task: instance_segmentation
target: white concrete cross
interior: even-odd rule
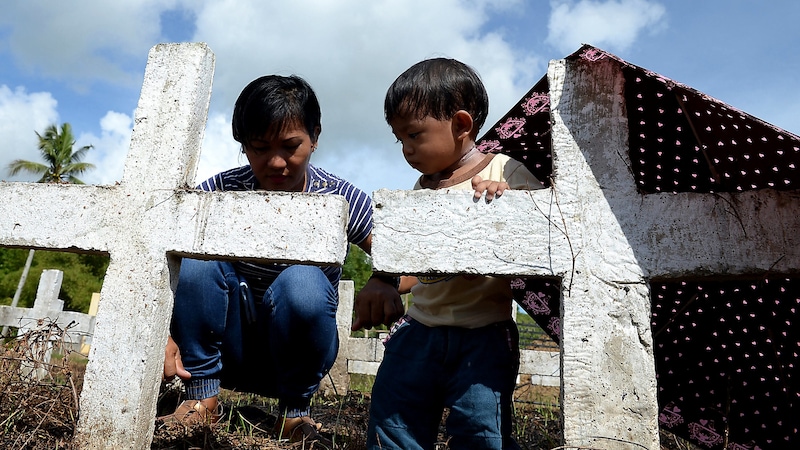
[[[80,402],[80,414],[76,442],[82,449],[149,448],[154,427],[156,403],[173,300],[171,287],[175,282],[180,257],[265,260],[342,265],[347,247],[345,231],[348,209],[343,197],[300,194],[253,192],[204,193],[187,189],[195,174],[210,96],[214,62],[213,53],[203,44],[161,44],[150,51],[122,182],[114,186],[90,186],[0,182],[0,245],[104,253],[110,254],[110,263],[102,289],[94,336]]]
[[[64,329],[74,320],[79,324],[78,328],[83,330],[90,329],[94,319],[82,314],[73,312],[63,312],[64,301],[58,298],[63,279],[63,273],[59,270],[43,270],[37,288],[34,304],[32,308],[24,308],[5,306],[0,306],[0,325],[18,326],[17,337],[23,336],[27,333],[33,333],[36,342],[30,340],[27,348],[29,360],[21,362],[21,369],[26,377],[31,376],[38,380],[44,379],[47,374],[54,344],[44,339],[49,337],[47,331],[54,322]],[[62,336],[54,336],[63,339],[64,343],[72,344],[75,337],[71,329],[69,333]],[[74,330],[76,334],[81,330]]]
[[[31,308],[24,308],[5,306],[0,306],[0,324],[14,326],[18,326],[20,330],[19,334],[36,327],[37,320],[45,318],[48,314],[58,314],[63,308],[63,301],[58,299],[63,279],[63,272],[56,270],[43,270],[37,288],[34,304]],[[53,316],[51,319],[56,322],[57,317]],[[62,325],[66,325],[63,321],[59,321]]]
[[[797,273],[800,267],[800,198],[794,193],[764,190],[732,194],[701,194],[691,193],[640,195],[636,190],[628,156],[628,132],[623,93],[624,77],[618,65],[608,59],[588,66],[559,59],[550,63],[548,74],[551,102],[554,181],[551,189],[527,192],[509,192],[490,204],[472,202],[470,192],[378,191],[374,196],[373,264],[377,270],[392,273],[462,273],[553,277],[562,279],[562,404],[564,420],[564,443],[568,448],[659,449],[658,412],[648,280],[715,274]]]

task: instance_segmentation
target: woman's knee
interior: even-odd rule
[[[320,315],[335,315],[337,300],[336,292],[328,279],[319,267],[298,265],[286,268],[277,278],[268,291],[267,295],[272,297],[272,304],[285,308],[295,315],[313,317]]]
[[[175,301],[173,309],[173,323],[185,321],[198,325],[206,322],[213,324],[212,328],[217,329],[220,325],[225,323],[231,282],[238,288],[234,271],[230,263],[222,262],[184,259],[181,264],[178,283],[175,293]]]
[[[208,261],[184,258],[181,263],[179,271],[179,279],[178,288],[184,287],[189,288],[195,287],[202,288],[202,285],[221,286],[227,285],[227,279],[236,274],[231,263],[220,261]]]
[[[307,287],[311,287],[312,285],[324,282],[330,283],[321,268],[315,266],[301,265],[294,265],[288,267],[282,271],[279,277],[283,283],[296,284],[296,288]]]

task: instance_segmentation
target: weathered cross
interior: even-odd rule
[[[649,280],[715,274],[797,273],[800,266],[800,202],[796,194],[767,190],[730,194],[700,194],[694,193],[642,195],[636,191],[628,154],[628,131],[623,92],[624,77],[619,66],[609,61],[584,66],[568,60],[551,61],[548,72],[550,91],[554,171],[553,187],[546,190],[507,193],[493,203],[473,203],[470,192],[379,191],[373,196],[376,206],[372,261],[377,270],[392,273],[460,273],[537,276],[562,279],[562,402],[565,447],[659,449],[658,410],[650,311]]]
[[[322,264],[343,264],[347,246],[345,227],[348,212],[345,199],[335,196],[249,192],[204,193],[187,189],[195,174],[210,96],[214,62],[213,54],[204,44],[156,45],[150,52],[122,181],[114,186],[93,186],[16,183],[0,183],[0,245],[109,254],[111,262],[103,284],[93,341],[80,402],[80,415],[76,443],[82,448],[149,448],[154,427],[156,403],[173,300],[171,289],[175,282],[181,256],[211,259],[239,258]]]
[[[43,270],[37,288],[34,304],[32,308],[23,308],[1,305],[0,310],[0,322],[4,327],[8,325],[19,327],[21,333],[36,327],[36,321],[48,317],[62,326],[69,324],[73,320],[78,318],[82,321],[81,313],[63,312],[63,301],[58,299],[63,279],[63,273],[59,270]],[[91,332],[90,324],[82,324],[80,332]]]
[[[27,349],[30,360],[21,362],[26,374],[33,374],[39,381],[47,375],[54,342],[48,341],[51,337],[71,346],[80,342],[82,336],[90,335],[93,331],[94,317],[82,313],[71,311],[63,311],[64,302],[58,298],[63,279],[63,272],[59,270],[43,270],[37,288],[35,300],[32,308],[24,308],[0,305],[0,323],[4,326],[18,326],[17,337],[21,336],[27,333],[33,333],[29,340]],[[51,327],[55,324],[66,333],[50,333]]]

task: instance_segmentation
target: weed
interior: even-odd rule
[[[72,439],[78,418],[78,401],[86,358],[70,350],[64,337],[67,331],[43,320],[37,328],[5,343],[0,349],[0,448],[73,450]],[[225,409],[222,422],[212,429],[207,426],[188,427],[157,425],[151,449],[177,450],[198,449],[220,450],[249,449],[281,450],[302,448],[297,444],[275,440],[272,430],[279,413],[277,400],[249,394],[223,390],[219,398]],[[358,450],[366,448],[366,434],[373,377],[366,375],[352,375],[351,391],[329,396],[316,395],[312,402],[312,417],[323,424],[321,432],[332,439],[339,450]],[[523,377],[515,392],[514,437],[523,449],[561,449],[561,412],[558,387],[533,386],[529,378]],[[180,400],[180,384],[165,390],[159,401],[161,415],[172,411]],[[686,450],[697,448],[674,436],[662,434],[662,449]],[[447,450],[448,437],[445,425],[447,410],[442,419],[436,450]],[[53,359],[44,359],[43,351],[52,347]]]

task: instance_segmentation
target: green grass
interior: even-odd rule
[[[350,390],[365,393],[370,393],[376,376],[364,374],[350,374]]]

